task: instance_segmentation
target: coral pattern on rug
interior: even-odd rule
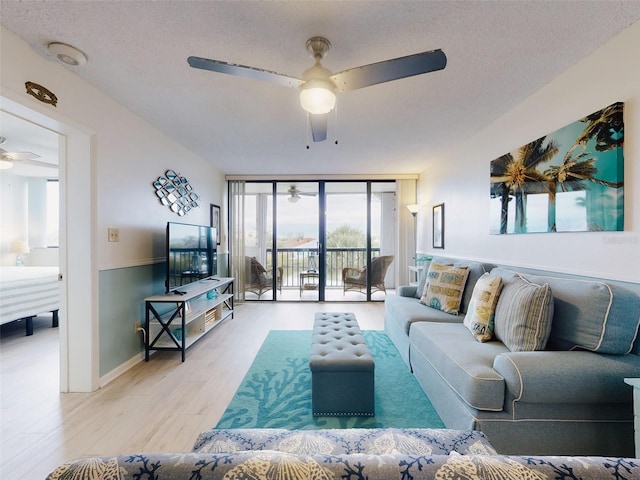
[[[375,416],[365,417],[361,416],[347,417],[313,416],[311,408],[311,373],[309,369],[309,357],[311,346],[311,331],[271,331],[266,339],[231,402],[216,426],[218,428],[278,428],[301,429],[340,428],[386,428],[390,427],[443,428],[443,424],[425,394],[400,357],[394,345],[383,331],[363,331],[365,341],[375,361]],[[405,406],[411,404],[412,415],[407,416]]]

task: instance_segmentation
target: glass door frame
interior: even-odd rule
[[[329,183],[364,183],[366,186],[366,230],[365,228],[366,244],[366,293],[364,302],[371,302],[371,283],[370,278],[372,250],[371,233],[371,180],[323,180],[319,182],[319,194],[320,198],[319,213],[320,237],[321,246],[319,254],[319,262],[321,266],[320,272],[319,289],[319,301],[322,302],[326,301],[325,291],[326,287],[326,265],[327,251],[326,247],[327,221],[327,204],[326,185]]]
[[[396,180],[329,180],[307,179],[289,180],[247,180],[245,184],[271,184],[271,218],[272,223],[271,244],[271,252],[268,256],[274,272],[279,267],[278,260],[278,184],[292,184],[315,183],[318,189],[318,299],[311,301],[326,302],[327,267],[326,263],[327,257],[327,184],[342,183],[361,183],[366,185],[366,272],[367,272],[365,297],[364,301],[368,302],[372,301],[371,282],[370,276],[372,259],[372,183],[396,183]],[[277,298],[277,278],[273,274],[271,296],[262,301],[289,301]]]

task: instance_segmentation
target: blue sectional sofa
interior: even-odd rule
[[[419,301],[430,270],[429,262],[422,272],[419,285],[399,287],[396,295],[387,295],[385,302],[385,329],[448,428],[481,430],[501,454],[634,456],[633,390],[624,383],[624,377],[640,377],[640,341],[637,336],[640,320],[640,295],[630,288],[597,279],[498,267],[484,263],[437,257],[430,263],[467,267],[469,272],[458,314],[445,313]],[[505,286],[497,301],[496,316],[501,309],[501,301],[517,282],[547,289],[549,323],[542,349],[531,351],[522,351],[495,338],[479,342],[465,322],[476,283],[484,274],[486,279],[499,277]]]

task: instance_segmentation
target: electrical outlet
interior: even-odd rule
[[[134,325],[134,333],[136,333],[136,335],[141,327],[141,323],[138,321],[136,321]]]
[[[119,229],[115,228],[108,228],[108,241],[111,242],[119,242]]]

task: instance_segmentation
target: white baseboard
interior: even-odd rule
[[[145,354],[144,350],[132,358],[111,371],[99,379],[99,389],[105,386],[116,378],[124,373],[145,359]]]

